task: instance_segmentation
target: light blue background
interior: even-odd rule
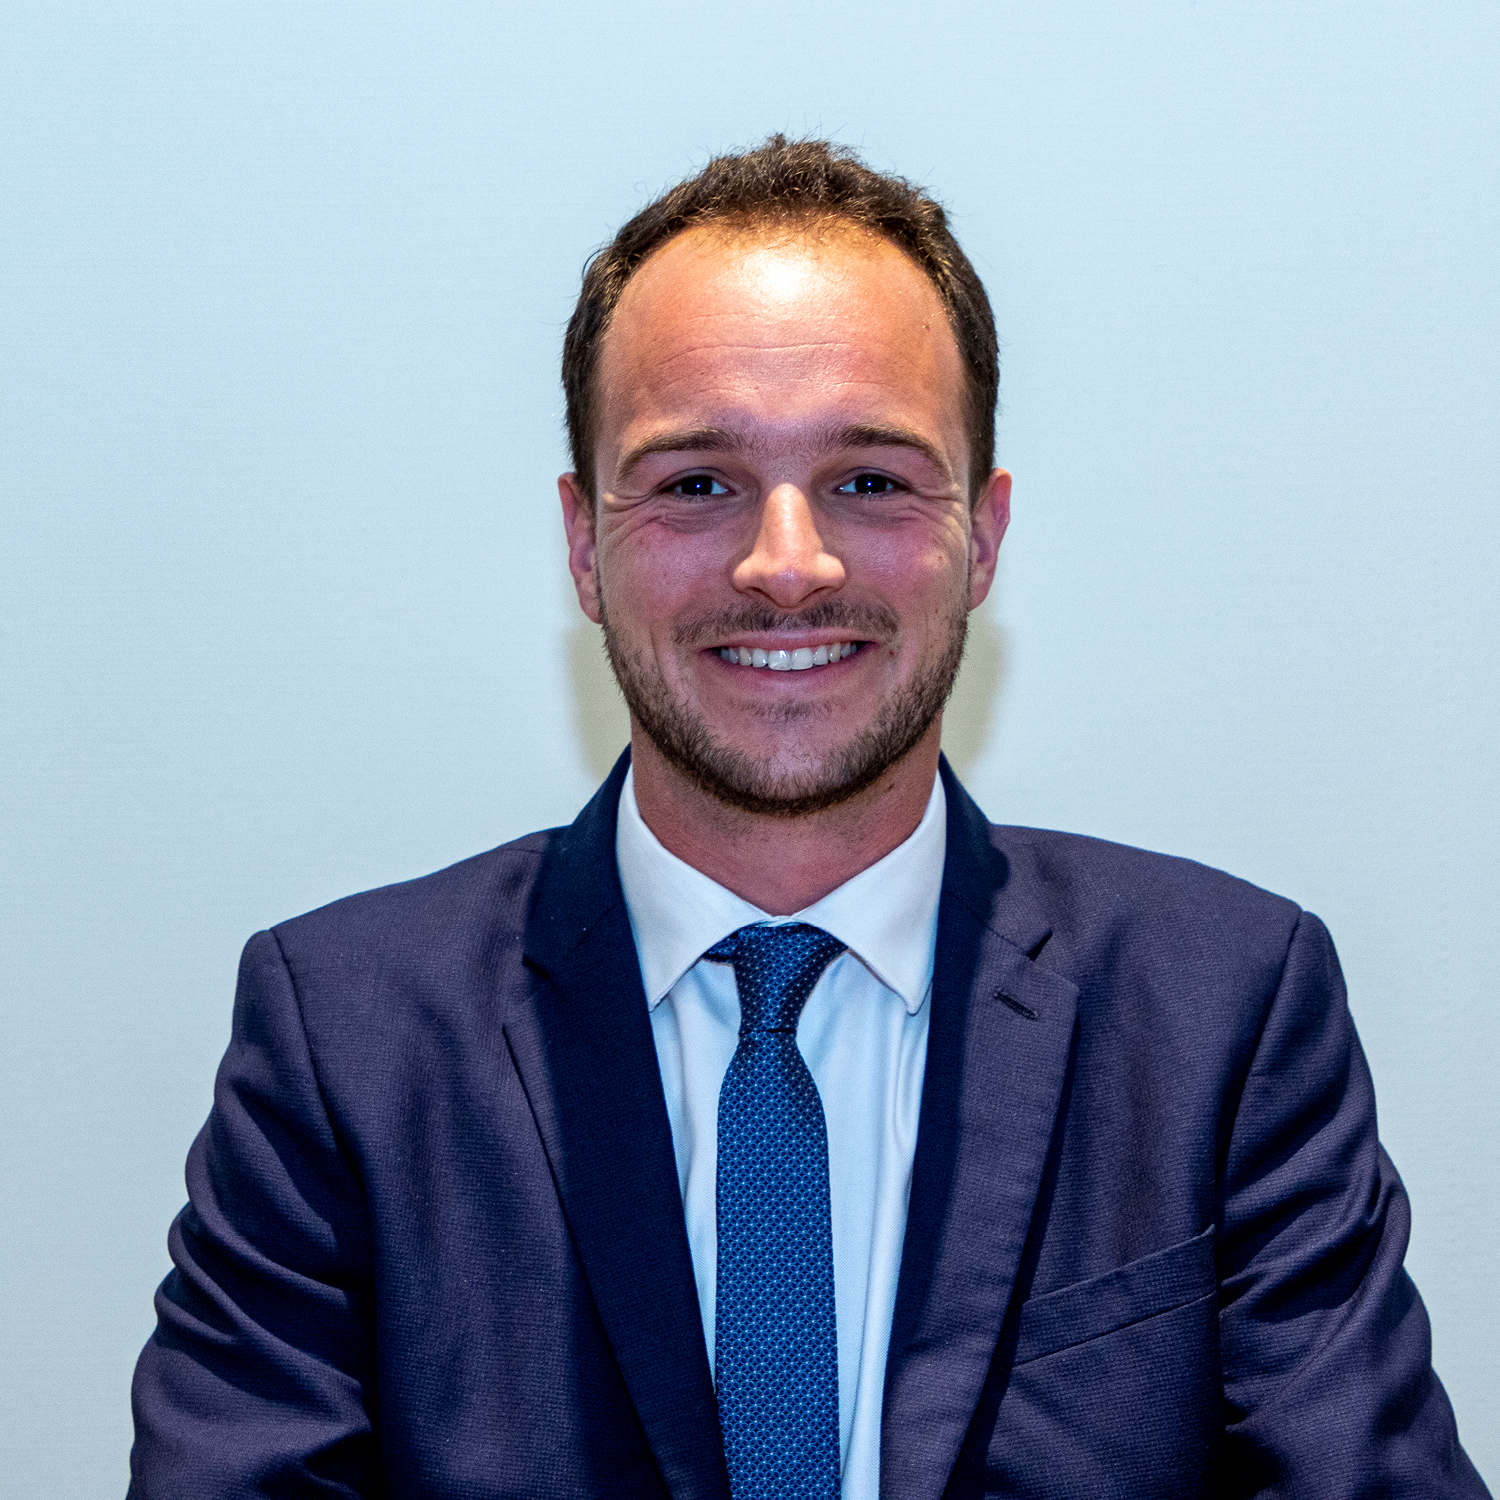
[[[1338,938],[1380,1095],[1384,1136],[1416,1204],[1410,1264],[1433,1313],[1436,1359],[1481,1472],[1500,1476],[1496,969],[1500,969],[1497,767],[1500,14],[1495,5],[1249,0],[914,7],[896,3],[267,5],[86,5],[7,3],[0,18],[0,699],[3,954],[0,1493],[67,1500],[124,1491],[131,1362],[149,1330],[186,1149],[207,1108],[240,944],[251,930],[354,889],[419,873],[576,811],[623,737],[623,720],[568,587],[552,480],[564,461],[555,358],[584,255],[647,197],[718,150],[780,129],[829,133],[939,191],[990,288],[1005,342],[1001,457],[1016,473],[1016,518],[950,722],[950,749],[992,817],[1079,829],[1221,864],[1317,909]]]

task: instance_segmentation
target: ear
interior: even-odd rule
[[[568,560],[580,607],[588,618],[597,624],[602,622],[595,562],[597,545],[593,504],[584,492],[575,473],[565,473],[559,477],[558,486],[568,544]]]
[[[1011,476],[1008,471],[998,468],[992,471],[971,514],[970,523],[971,530],[970,543],[971,573],[969,609],[977,608],[986,598],[994,579],[999,547],[1009,523],[1010,511]]]

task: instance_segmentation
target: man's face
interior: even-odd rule
[[[937,294],[921,270],[889,242],[845,228],[789,237],[701,228],[681,234],[657,251],[628,283],[604,342],[598,373],[595,508],[570,475],[561,482],[572,569],[584,612],[604,626],[609,653],[636,724],[668,762],[723,802],[761,812],[794,814],[834,804],[867,787],[937,729],[963,646],[966,615],[987,593],[1007,515],[1008,475],[991,475],[971,513],[963,372],[956,344]]]

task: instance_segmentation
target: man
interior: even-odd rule
[[[1326,931],[1290,903],[1189,863],[1064,835],[990,826],[940,759],[941,711],[1006,527],[1010,478],[992,465],[997,345],[985,293],[930,199],[829,146],[781,140],[714,163],[641,213],[591,265],[566,342],[564,373],[575,467],[559,485],[581,607],[599,624],[631,712],[631,750],[571,828],[535,835],[423,880],[352,898],[251,939],[213,1112],[188,1161],[189,1197],[136,1383],[135,1496],[755,1497],[1484,1495],[1430,1364],[1427,1317],[1403,1269],[1407,1200],[1375,1137],[1373,1099]]]

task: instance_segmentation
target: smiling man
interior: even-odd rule
[[[714,162],[640,213],[590,265],[563,355],[574,468],[559,484],[579,604],[598,623],[631,713],[631,748],[579,819],[415,882],[350,898],[250,940],[212,1114],[192,1152],[155,1333],[137,1368],[132,1495],[934,1500],[940,1497],[1483,1496],[1430,1362],[1426,1313],[1403,1269],[1408,1201],[1376,1138],[1373,1098],[1327,932],[1293,904],[1200,866],[1073,836],[990,825],[940,758],[941,714],[1008,521],[1009,476],[992,466],[997,344],[987,298],[935,202],[832,146],[781,140]]]
[[[897,245],[843,219],[743,222],[728,216],[681,232],[652,255],[625,286],[596,359],[592,465],[560,480],[574,578],[585,613],[604,626],[609,655],[633,716],[632,785],[647,826],[679,858],[772,912],[796,912],[884,856],[911,834],[931,797],[938,765],[940,714],[961,660],[967,613],[986,597],[1008,515],[1009,476],[972,451],[969,391],[956,340],[934,283]]]

